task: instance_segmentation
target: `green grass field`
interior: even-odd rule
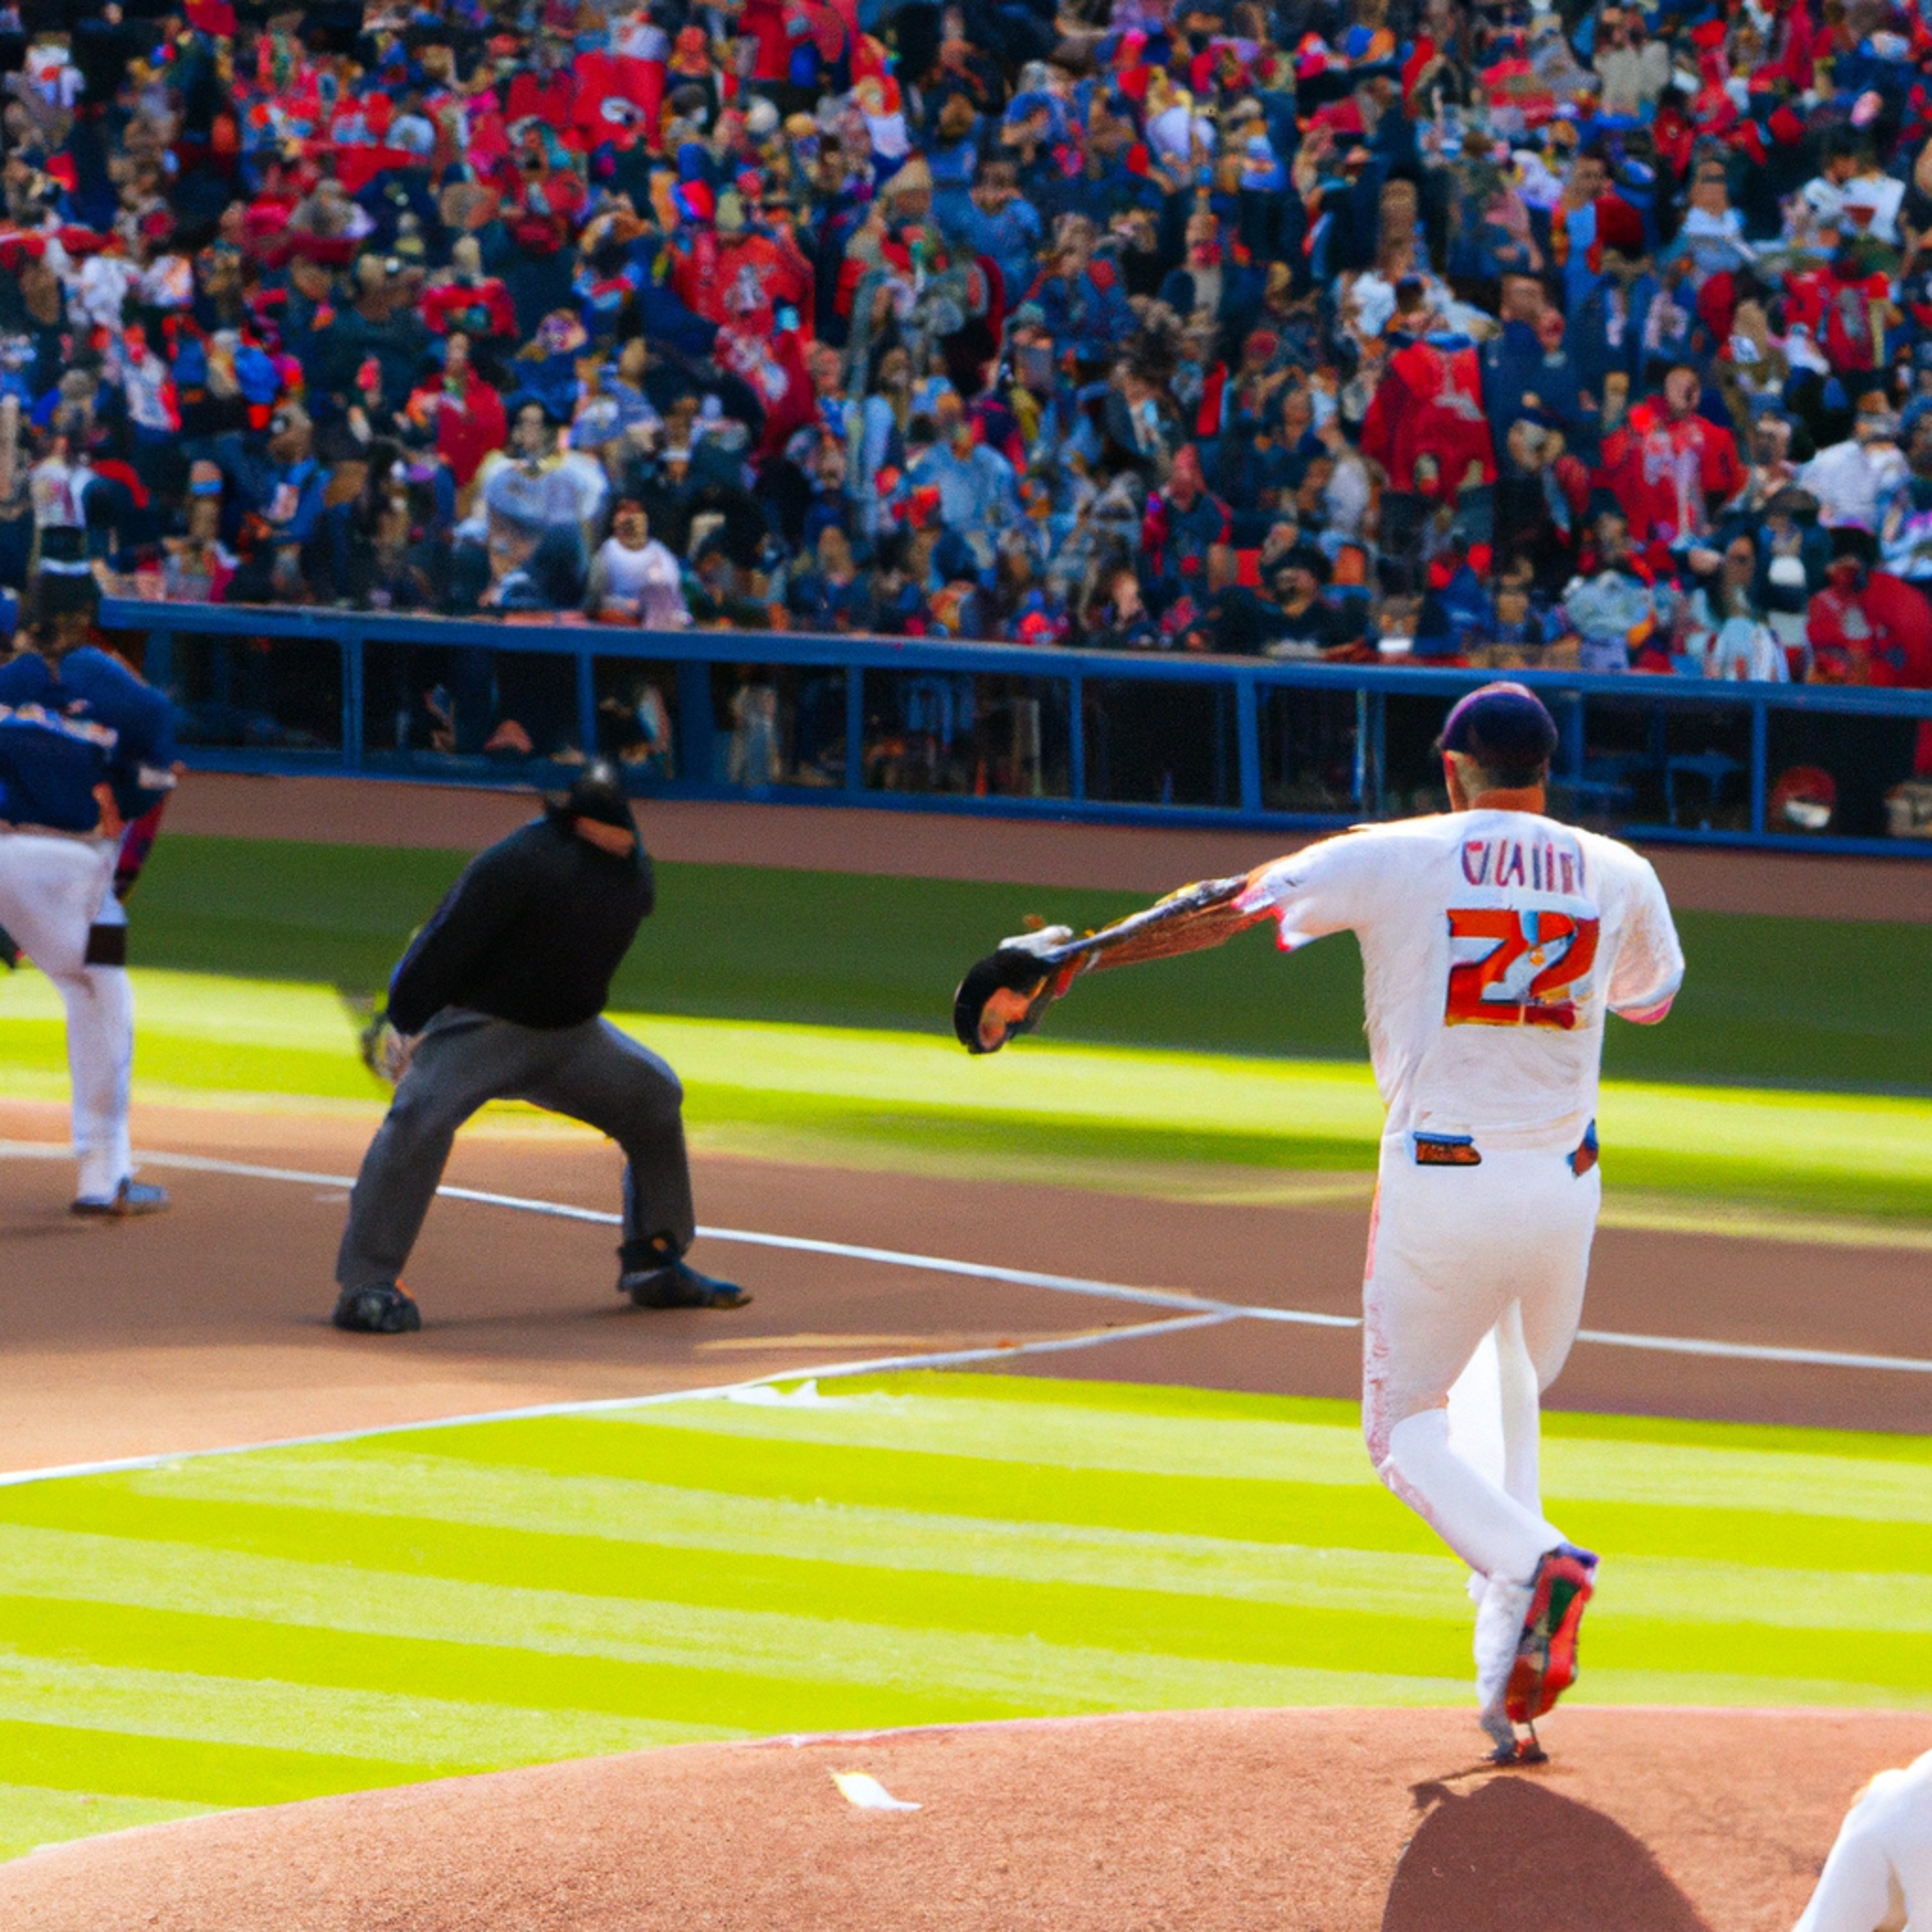
[[[1258,1172],[1371,1169],[1382,1113],[1366,1067],[1355,1063],[1203,1054],[1030,1039],[995,1058],[968,1057],[947,1036],[620,1012],[616,1020],[668,1057],[686,1082],[688,1116],[701,1144],[899,1166],[951,1160],[961,1172],[993,1162],[1004,1172],[1054,1172],[1053,1162],[1174,1169],[1195,1162]],[[1622,1082],[1606,1087],[1600,1113],[1606,1177],[1623,1189],[1811,1215],[1932,1218],[1932,1100]],[[352,1017],[328,987],[137,969],[136,1094],[152,1099],[286,1106],[304,1099],[374,1108],[382,1094],[356,1058]],[[63,1025],[53,988],[25,971],[0,984],[0,1094],[59,1099],[67,1092]]]
[[[951,992],[964,968],[1033,911],[1080,926],[1096,926],[1145,902],[1130,895],[736,867],[664,865],[659,905],[616,982],[615,1004],[631,1011],[938,1034],[948,1030]],[[1677,1009],[1665,1027],[1610,1028],[1606,1066],[1617,1078],[1932,1092],[1932,927],[1680,914],[1690,971]],[[462,861],[452,854],[170,836],[163,838],[133,904],[133,956],[143,964],[242,977],[337,984],[365,994],[382,986],[402,946],[455,876]],[[1050,1022],[1054,1038],[1228,1054],[1364,1058],[1358,962],[1352,938],[1332,938],[1286,962],[1259,930],[1216,952],[1085,981]]]
[[[1349,1405],[1124,1386],[927,1373],[597,1413],[454,1426],[0,1489],[0,1852],[147,1820],[682,1740],[1112,1709],[1292,1704],[1454,1704],[1465,1698],[1470,1612],[1459,1568],[1371,1478]],[[1572,1534],[1611,1553],[1587,1629],[1582,1693],[1591,1702],[1932,1706],[1932,1441],[1556,1415],[1545,1450],[1550,1510]]]

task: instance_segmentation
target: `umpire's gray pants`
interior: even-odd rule
[[[601,1018],[556,1030],[532,1029],[465,1010],[446,1009],[425,1028],[389,1110],[362,1163],[336,1266],[337,1282],[346,1291],[396,1282],[407,1261],[440,1182],[457,1130],[490,1099],[517,1099],[588,1123],[617,1142],[628,1157],[623,1194],[626,1240],[664,1236],[680,1254],[694,1238],[694,1211],[681,1113],[682,1086],[668,1064]]]

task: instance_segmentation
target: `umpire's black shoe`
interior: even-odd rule
[[[639,1307],[659,1309],[688,1307],[730,1309],[746,1305],[752,1298],[737,1285],[709,1277],[690,1266],[676,1252],[666,1237],[626,1241],[618,1250],[621,1270],[617,1291]]]
[[[345,1330],[384,1334],[418,1332],[422,1327],[418,1306],[400,1284],[380,1284],[340,1292],[332,1318],[334,1325]]]

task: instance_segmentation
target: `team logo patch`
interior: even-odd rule
[[[1472,1136],[1416,1133],[1412,1136],[1414,1162],[1418,1166],[1471,1166],[1481,1165],[1481,1156]]]

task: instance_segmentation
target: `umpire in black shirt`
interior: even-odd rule
[[[562,805],[477,856],[407,950],[390,982],[389,1023],[412,1047],[390,1109],[362,1164],[338,1261],[336,1326],[382,1334],[418,1330],[421,1316],[399,1280],[440,1181],[457,1129],[491,1098],[515,1098],[586,1122],[614,1138],[627,1155],[619,1292],[642,1307],[736,1307],[750,1299],[738,1286],[704,1276],[682,1259],[695,1231],[678,1078],[667,1064],[599,1018],[614,973],[654,902],[653,874],[614,769],[604,763],[588,766]]]

